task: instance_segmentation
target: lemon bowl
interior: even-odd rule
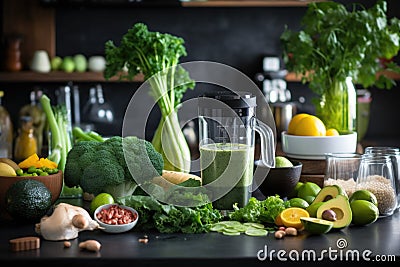
[[[281,133],[282,150],[288,157],[293,158],[300,159],[323,160],[325,159],[327,153],[355,153],[357,148],[357,133],[355,132],[348,134],[344,134],[336,136],[301,136],[288,134],[287,131]]]

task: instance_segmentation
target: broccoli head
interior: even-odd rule
[[[68,153],[64,174],[64,184],[70,187],[75,186],[80,186],[84,192],[90,193],[96,195],[103,192],[111,194],[115,198],[132,195],[138,184],[140,184],[162,174],[164,162],[161,154],[157,152],[149,141],[133,136],[122,137],[118,136],[114,136],[103,142],[87,141],[83,141],[76,143]]]

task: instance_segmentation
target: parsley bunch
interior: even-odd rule
[[[288,70],[302,75],[302,83],[309,82],[310,89],[321,96],[336,81],[340,80],[344,81],[346,77],[352,77],[354,82],[360,84],[366,88],[374,85],[380,88],[390,89],[395,83],[391,78],[381,74],[377,80],[376,75],[384,69],[400,73],[400,67],[393,61],[384,66],[380,64],[379,59],[391,59],[398,54],[400,43],[400,22],[398,18],[388,19],[386,15],[387,5],[385,1],[380,0],[368,10],[360,4],[353,4],[351,9],[340,3],[330,1],[326,2],[311,2],[301,22],[302,29],[296,33],[286,27],[280,38],[283,45],[283,58]]]
[[[148,80],[151,87],[150,94],[158,104],[162,116],[152,141],[155,149],[163,155],[166,170],[172,170],[190,172],[190,150],[179,124],[177,113],[177,109],[181,103],[182,97],[188,88],[193,89],[196,83],[189,76],[188,72],[178,64],[181,57],[186,55],[186,52],[183,39],[179,37],[166,33],[162,33],[153,31],[149,31],[147,26],[142,23],[137,23],[123,35],[119,46],[115,45],[113,41],[110,40],[105,43],[106,65],[104,76],[107,80],[116,75],[123,79],[131,80],[136,75],[140,73],[144,75],[145,80]],[[126,67],[127,72],[121,72]]]

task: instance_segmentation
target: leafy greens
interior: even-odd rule
[[[343,80],[348,76],[352,77],[354,82],[360,84],[365,88],[375,85],[379,88],[391,88],[395,83],[391,78],[381,74],[377,80],[376,77],[378,72],[385,69],[400,73],[400,69],[395,62],[390,62],[384,66],[380,64],[379,59],[391,59],[398,54],[400,46],[400,20],[394,17],[389,20],[386,15],[387,5],[385,1],[379,0],[375,5],[368,9],[364,8],[361,4],[354,4],[352,9],[348,10],[343,4],[331,1],[325,2],[313,2],[309,4],[306,13],[301,22],[302,29],[295,33],[286,27],[280,38],[283,44],[283,58],[288,70],[302,75],[302,83],[309,82],[310,89],[320,95],[336,81]]]
[[[184,45],[184,41],[182,38],[166,33],[155,32],[149,31],[146,25],[142,23],[135,23],[122,38],[119,46],[117,46],[110,40],[105,43],[106,65],[104,76],[107,80],[116,75],[119,75],[120,79],[125,79],[132,80],[135,75],[139,74],[143,74],[145,79],[149,81],[151,88],[150,94],[158,104],[161,112],[161,119],[153,138],[152,142],[157,151],[163,155],[166,170],[174,170],[188,172],[190,171],[190,151],[188,145],[180,127],[177,114],[177,110],[184,94],[188,88],[193,89],[196,83],[190,78],[188,73],[182,66],[178,65],[180,58],[187,55]],[[122,69],[127,69],[127,72],[123,72]]]

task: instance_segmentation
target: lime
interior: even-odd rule
[[[369,191],[364,189],[361,189],[356,191],[350,196],[349,201],[350,203],[355,200],[366,200],[372,203],[377,206],[378,204],[377,198],[376,197],[373,193]]]
[[[350,204],[350,205],[352,212],[352,223],[355,225],[366,225],[370,224],[374,222],[378,219],[379,215],[379,210],[377,206],[373,203],[370,202],[366,200],[353,200]]]
[[[300,220],[305,230],[311,234],[324,234],[328,232],[332,229],[333,225],[333,222],[321,219],[309,217],[301,217]]]
[[[315,197],[313,196],[305,196],[304,199],[308,204],[312,204],[313,201],[314,203]]]
[[[297,197],[299,188],[305,183],[298,181],[300,182],[297,182],[293,190],[289,195],[288,197],[291,198]]]
[[[314,202],[316,203],[312,203],[305,209],[309,212],[310,216],[310,217],[314,217],[316,218],[318,208],[324,203],[322,202]]]
[[[249,227],[263,229],[265,228],[263,224],[259,223],[251,222],[244,222],[243,225],[247,227]]]
[[[245,234],[251,236],[266,236],[268,233],[268,231],[264,229],[254,228],[250,227],[252,228],[249,228],[245,230]]]
[[[298,190],[298,194],[297,196],[303,199],[305,199],[306,196],[310,196],[314,197],[318,194],[321,189],[321,187],[315,183],[311,182],[305,182]]]
[[[114,199],[111,194],[105,193],[101,193],[97,195],[96,195],[90,204],[90,212],[93,214],[96,209],[101,206],[107,204],[112,204],[114,203]]]
[[[276,168],[289,167],[293,167],[293,163],[290,160],[283,156],[276,156],[275,159],[275,166]]]
[[[290,206],[293,207],[297,207],[306,209],[309,205],[309,203],[305,200],[301,198],[297,197],[289,199]]]

